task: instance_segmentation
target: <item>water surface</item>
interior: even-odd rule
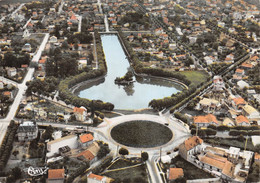
[[[119,41],[117,35],[102,35],[101,38],[104,51],[106,59],[108,71],[105,79],[101,79],[97,81],[91,82],[85,85],[83,89],[77,93],[78,95],[83,98],[93,99],[97,100],[97,99],[101,100],[105,102],[110,102],[114,104],[116,109],[134,109],[147,108],[149,103],[153,99],[157,99],[166,97],[178,92],[183,88],[175,83],[159,79],[146,79],[138,77],[133,78],[135,82],[129,86],[119,86],[114,83],[115,78],[124,76],[130,66],[125,54]]]

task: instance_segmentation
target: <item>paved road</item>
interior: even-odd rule
[[[1,76],[0,77],[0,81],[3,81],[5,83],[12,84],[16,86],[17,86],[18,83],[12,80],[5,78]]]
[[[101,1],[99,0],[98,0],[97,5],[98,3],[99,11],[102,15],[103,13],[101,5]]]
[[[109,24],[107,19],[107,15],[105,15],[104,18],[105,26],[106,32],[109,32]]]
[[[26,83],[26,82],[31,80],[33,76],[33,74],[35,70],[34,68],[29,68],[29,69],[22,83],[20,84],[18,84],[18,92],[15,98],[13,103],[9,109],[9,112],[6,118],[0,120],[0,124],[2,125],[0,138],[0,144],[1,144],[6,131],[7,127],[8,126],[10,121],[14,118],[20,103],[24,95],[27,88]],[[33,61],[38,63],[38,59],[39,60],[48,40],[49,36],[49,34],[45,34],[45,36],[37,52],[34,56],[32,60]]]
[[[0,20],[1,23],[5,18],[9,15],[13,18],[14,18],[14,15],[23,7],[25,3],[21,3],[23,4],[19,4],[21,5],[19,6],[10,14],[7,15],[7,16],[3,16]]]
[[[63,8],[64,2],[64,0],[62,0],[60,5],[58,9],[58,14],[60,14]]]
[[[81,32],[82,18],[82,16],[77,17],[79,18],[78,28],[78,32]]]
[[[130,155],[139,156],[141,155],[141,151],[146,151],[149,155],[149,159],[147,163],[147,167],[149,172],[152,183],[157,182],[155,183],[160,183],[162,182],[160,174],[160,170],[157,169],[156,161],[160,156],[160,152],[161,150],[161,155],[165,155],[170,152],[170,153],[174,153],[173,151],[175,147],[177,147],[187,139],[190,135],[189,130],[180,122],[175,118],[174,118],[168,113],[164,114],[160,113],[160,116],[145,114],[139,114],[125,115],[113,118],[105,118],[104,122],[97,127],[89,127],[85,129],[89,131],[94,132],[94,136],[95,140],[100,140],[106,142],[109,146],[111,150],[111,153],[115,158],[118,154],[118,149],[125,146],[118,143],[113,140],[110,135],[110,132],[113,127],[121,123],[126,121],[141,120],[147,120],[156,122],[164,125],[167,123],[169,128],[171,129],[174,135],[172,140],[166,144],[159,147],[149,148],[140,148],[126,147],[129,151]],[[77,128],[77,125],[73,125],[56,123],[45,123],[40,122],[39,124],[46,125],[51,125],[54,127],[64,128],[68,127],[71,129]]]

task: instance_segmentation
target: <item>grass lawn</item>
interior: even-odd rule
[[[144,164],[141,165],[136,167],[125,169],[109,172],[102,174],[103,175],[110,177],[114,179],[118,182],[136,183],[148,183],[148,177],[146,171],[146,165]],[[116,168],[120,168],[122,164],[120,161],[118,166],[114,164],[114,169]]]
[[[116,169],[125,167],[132,166],[138,164],[140,164],[140,161],[132,161],[129,159],[120,159],[118,160],[107,169],[109,170]]]
[[[153,122],[147,121],[130,121],[118,125],[114,127],[111,131],[111,135],[114,140],[121,144],[132,147],[154,147],[162,145],[170,141],[173,135],[170,129],[167,127],[161,124]]]
[[[182,158],[179,155],[175,158],[174,158],[172,163],[178,168],[183,168],[184,173],[184,177],[188,180],[200,179],[213,178],[215,177],[206,172],[198,168],[192,164]]]
[[[201,83],[206,81],[208,76],[208,74],[204,71],[180,71],[182,72],[178,72],[181,73],[183,76],[184,74],[187,78],[188,79],[191,81],[191,84],[199,85]]]

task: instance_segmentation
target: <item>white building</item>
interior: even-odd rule
[[[74,149],[78,147],[78,142],[77,138],[78,139],[76,135],[69,135],[64,137],[48,142],[47,145],[47,151],[48,149],[47,157],[50,157],[54,155],[59,153],[59,148],[66,146],[68,146],[72,149]]]
[[[38,132],[38,127],[36,123],[30,121],[26,121],[26,122],[21,123],[18,128],[17,130],[18,140],[21,141],[30,141],[36,138],[37,138]]]

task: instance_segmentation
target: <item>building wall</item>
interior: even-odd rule
[[[18,135],[18,140],[21,141],[30,141],[36,138],[37,138],[38,132],[38,128],[37,131],[33,132],[19,132]]]
[[[49,152],[47,153],[47,157],[53,156],[55,153],[59,153],[58,149],[61,147],[66,146],[66,145],[70,147],[72,149],[74,149],[78,147],[78,145],[77,136],[75,135],[68,139],[63,139],[65,140],[58,141],[55,143],[50,143],[52,144],[48,143],[47,145],[47,149]]]

